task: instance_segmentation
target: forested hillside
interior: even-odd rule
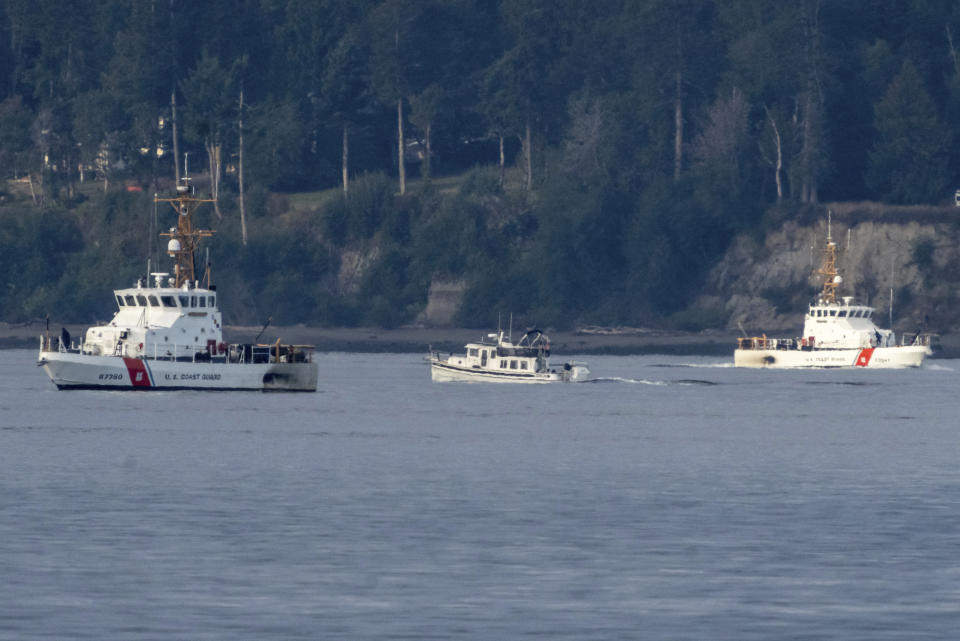
[[[790,221],[817,219],[825,201],[870,201],[906,205],[951,205],[960,167],[960,4],[946,0],[511,0],[4,0],[0,16],[0,321],[25,322],[49,315],[78,323],[110,314],[109,289],[128,285],[159,259],[156,232],[172,224],[151,200],[188,172],[196,186],[219,200],[201,222],[217,230],[210,252],[228,321],[393,326],[421,319],[432,287],[463,293],[453,322],[474,327],[495,324],[498,311],[557,327],[591,324],[718,326],[732,321],[722,299],[704,294],[735,237],[761,239]],[[923,246],[902,253],[922,261]]]

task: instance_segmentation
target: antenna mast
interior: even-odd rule
[[[201,238],[213,236],[214,230],[193,229],[192,217],[195,210],[201,203],[214,203],[213,199],[196,198],[190,194],[189,177],[184,177],[177,187],[177,196],[173,198],[160,198],[155,195],[155,202],[168,202],[178,214],[178,222],[176,227],[159,235],[169,237],[167,252],[175,260],[174,273],[175,287],[181,287],[184,283],[196,281],[195,266],[195,254],[200,244]]]
[[[837,304],[837,290],[841,281],[836,268],[836,243],[832,240],[831,219],[831,212],[828,211],[827,243],[823,253],[823,261],[821,267],[817,270],[816,274],[824,277],[823,288],[821,295],[821,302],[824,304]]]

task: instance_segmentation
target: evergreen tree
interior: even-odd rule
[[[945,196],[947,162],[948,158],[944,130],[935,106],[925,88],[915,66],[908,59],[890,84],[884,96],[875,106],[875,124],[877,139],[869,155],[867,183],[879,199],[896,203],[931,203],[941,201]]]

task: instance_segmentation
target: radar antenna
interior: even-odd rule
[[[201,203],[214,203],[213,199],[196,198],[190,193],[189,184],[189,178],[184,177],[177,187],[177,195],[172,198],[160,198],[155,195],[155,202],[169,202],[178,215],[177,227],[171,227],[169,232],[163,232],[159,235],[169,237],[167,253],[174,259],[174,286],[179,288],[185,283],[196,281],[195,266],[195,253],[199,248],[201,238],[213,236],[214,230],[194,229],[192,219],[194,211]]]

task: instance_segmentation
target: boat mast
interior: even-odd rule
[[[823,261],[821,267],[817,270],[816,274],[824,277],[823,288],[820,298],[822,304],[837,304],[837,290],[841,281],[836,268],[836,243],[832,240],[830,215],[828,211],[827,243],[823,253]]]
[[[174,259],[174,287],[182,287],[184,283],[196,281],[195,268],[195,253],[199,247],[202,238],[213,236],[214,230],[193,229],[192,220],[193,213],[200,204],[216,202],[212,199],[195,198],[190,192],[189,178],[183,178],[177,188],[177,196],[172,198],[160,198],[155,195],[155,202],[168,202],[178,214],[178,224],[168,232],[164,232],[159,235],[169,237],[168,248],[168,255]]]

